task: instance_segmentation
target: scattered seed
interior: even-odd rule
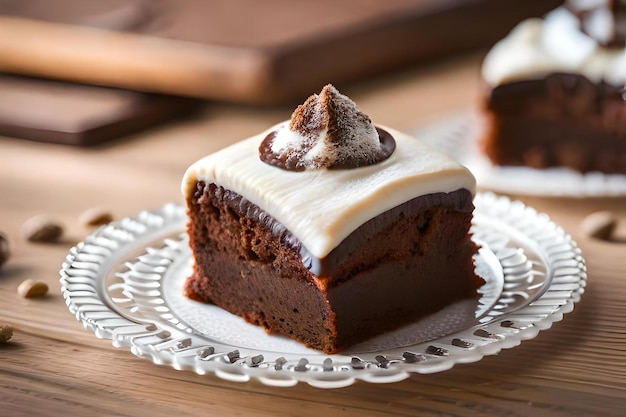
[[[13,330],[12,326],[8,324],[0,323],[0,344],[8,342],[12,337],[13,335]]]
[[[31,279],[27,279],[18,286],[17,292],[20,296],[24,298],[32,298],[41,297],[45,296],[48,292],[48,286],[45,282],[37,281]]]
[[[112,213],[102,208],[95,207],[85,210],[79,217],[79,221],[82,225],[87,226],[98,226],[103,225],[109,223],[113,221],[113,217]]]
[[[10,255],[10,251],[9,242],[8,238],[4,233],[0,232],[0,267],[9,259]]]
[[[26,239],[32,242],[54,242],[59,240],[63,233],[63,227],[58,223],[43,215],[39,215],[29,219],[22,225],[22,231]]]
[[[587,236],[598,239],[605,240],[610,240],[617,225],[617,220],[614,214],[609,211],[601,211],[592,213],[583,219],[580,225],[581,231]]]

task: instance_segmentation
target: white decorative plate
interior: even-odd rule
[[[626,175],[593,172],[582,174],[566,168],[535,169],[527,167],[501,166],[493,165],[489,159],[483,155],[478,147],[478,142],[482,125],[482,121],[478,114],[471,112],[462,112],[431,123],[415,131],[414,136],[449,155],[469,168],[476,178],[478,186],[495,192],[522,195],[576,197],[606,197],[626,195]]]
[[[103,226],[70,251],[60,271],[62,292],[71,313],[99,338],[111,338],[114,346],[129,348],[134,355],[176,368],[243,382],[254,378],[267,385],[290,386],[303,382],[322,388],[343,387],[359,380],[375,383],[395,382],[406,378],[412,373],[432,373],[449,369],[456,363],[474,362],[533,337],[572,310],[584,291],[586,280],[585,262],[578,247],[569,235],[547,217],[521,203],[490,194],[477,194],[472,233],[482,248],[476,256],[477,271],[486,281],[480,299],[460,302],[418,322],[352,347],[341,354],[327,355],[280,336],[270,336],[261,329],[212,305],[194,302],[182,296],[182,285],[189,272],[192,263],[185,232],[186,214],[183,206],[172,204]]]

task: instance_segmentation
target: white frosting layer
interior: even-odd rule
[[[399,132],[385,128],[396,139],[396,149],[390,157],[380,163],[355,169],[288,171],[266,164],[259,159],[258,150],[260,143],[271,132],[283,126],[279,124],[265,132],[227,147],[198,161],[188,168],[182,182],[182,191],[186,198],[194,193],[196,181],[214,183],[241,195],[271,215],[291,231],[314,256],[323,258],[354,230],[368,220],[415,197],[436,192],[450,192],[460,189],[467,189],[475,193],[475,179],[467,169],[450,158],[415,139]]]
[[[483,78],[492,87],[506,83],[520,80],[541,78],[553,72],[563,72],[583,75],[595,82],[604,81],[617,86],[626,84],[626,50],[604,47],[579,29],[579,22],[575,15],[565,8],[561,7],[551,12],[543,19],[528,19],[518,25],[509,35],[494,46],[485,58],[482,69]]]

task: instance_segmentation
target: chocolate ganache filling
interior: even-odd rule
[[[395,141],[389,133],[373,125],[369,117],[362,112],[351,99],[337,91],[330,83],[324,87],[319,95],[314,94],[295,110],[291,117],[290,123],[268,134],[259,147],[259,157],[263,162],[286,170],[297,171],[320,169],[350,169],[374,164],[384,161],[395,151]]]

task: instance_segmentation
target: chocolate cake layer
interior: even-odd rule
[[[580,172],[626,173],[626,115],[625,88],[604,83],[595,83],[583,76],[574,74],[554,73],[542,79],[511,82],[497,86],[490,93],[486,105],[488,119],[486,135],[482,144],[486,155],[497,165],[520,165],[541,168],[564,166]]]
[[[185,283],[186,296],[200,301],[211,302],[255,324],[265,327],[268,332],[290,336],[310,347],[332,353],[375,335],[391,330],[461,299],[474,296],[482,281],[474,275],[472,264],[467,261],[477,249],[467,235],[472,215],[472,194],[465,189],[450,193],[439,193],[417,198],[367,222],[327,257],[319,261],[319,270],[316,275],[308,269],[314,265],[300,254],[307,252],[291,233],[262,210],[235,193],[212,184],[198,183],[195,195],[188,200],[190,244],[195,255],[194,275]]]

